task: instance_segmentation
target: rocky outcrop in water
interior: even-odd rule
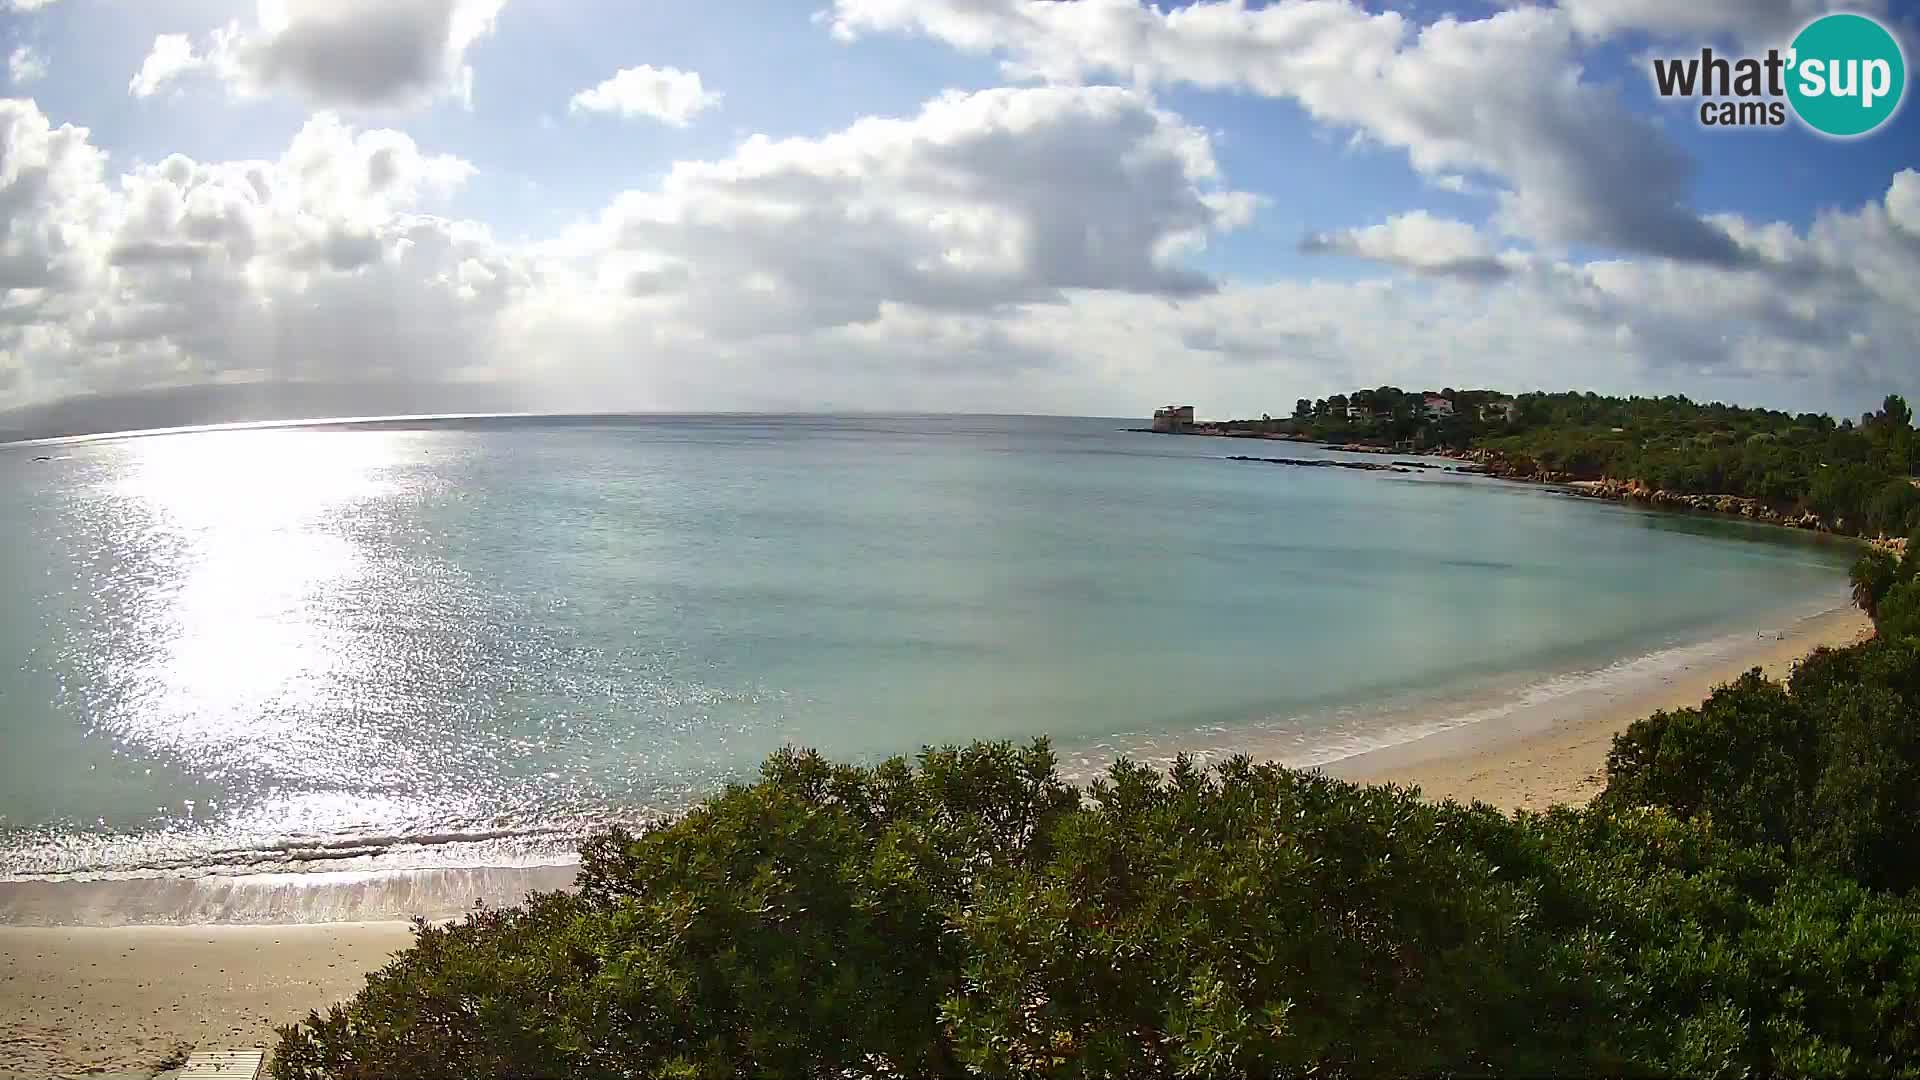
[[[1330,459],[1305,459],[1232,455],[1226,460],[1268,463],[1301,467],[1324,468],[1339,468],[1375,472],[1414,473],[1430,471],[1445,472],[1481,472],[1481,467],[1473,465],[1451,467],[1422,462],[1400,460],[1387,463],[1345,461]]]
[[[1703,511],[1739,516],[1756,521],[1796,528],[1822,530],[1827,526],[1818,516],[1810,512],[1798,514],[1783,513],[1759,500],[1732,495],[1679,493],[1650,487],[1638,481],[1622,481],[1609,478],[1595,481],[1572,481],[1566,485],[1577,493],[1599,498],[1645,502],[1662,507]]]
[[[1327,459],[1306,459],[1255,457],[1242,455],[1232,455],[1227,460],[1253,462],[1260,462],[1301,467],[1328,468],[1344,468],[1364,471],[1410,473],[1418,470],[1400,466],[1366,462],[1350,462]]]

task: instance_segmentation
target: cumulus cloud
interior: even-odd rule
[[[1527,5],[1470,21],[1447,16],[1422,27],[1396,11],[1370,12],[1350,0],[1301,0],[1254,9],[1235,0],[1207,0],[1165,11],[1130,0],[1032,4],[1024,0],[836,0],[831,25],[842,39],[880,32],[923,34],[968,51],[1004,54],[1010,74],[1066,84],[1109,75],[1134,82],[1245,91],[1296,101],[1317,119],[1405,152],[1416,169],[1444,184],[1475,174],[1498,187],[1499,222],[1507,231],[1550,246],[1597,245],[1714,263],[1735,261],[1740,251],[1720,230],[1686,209],[1691,164],[1681,152],[1604,88],[1581,78],[1574,19],[1561,9]]]
[[[235,21],[210,35],[206,48],[197,51],[185,35],[160,35],[129,89],[137,96],[151,95],[171,80],[195,71],[211,71],[242,97],[283,90],[319,105],[360,108],[415,105],[448,96],[471,104],[473,73],[465,59],[468,48],[490,32],[505,0],[260,0],[256,21],[249,27]]]
[[[610,113],[628,117],[649,117],[676,127],[686,127],[696,114],[719,105],[723,95],[704,88],[699,74],[670,67],[660,68],[642,65],[624,69],[594,87],[576,93],[570,101],[570,110]]]
[[[47,61],[45,56],[29,45],[20,45],[9,53],[7,67],[10,82],[16,86],[23,86],[44,77],[47,71]]]
[[[1354,385],[1452,383],[1519,390],[1585,387],[1620,393],[1677,392],[1807,406],[1875,400],[1889,389],[1920,391],[1910,359],[1920,348],[1920,299],[1895,294],[1920,271],[1920,235],[1907,224],[1920,203],[1920,172],[1896,175],[1882,200],[1820,216],[1809,229],[1729,218],[1718,222],[1742,246],[1743,260],[1730,266],[1651,257],[1581,261],[1501,252],[1461,223],[1413,215],[1323,238],[1329,245],[1408,268],[1481,258],[1498,259],[1500,275],[1425,271],[1356,281],[1288,280],[1183,293],[1065,287],[1049,301],[976,306],[927,303],[905,283],[872,306],[845,305],[833,274],[774,276],[741,286],[767,297],[815,298],[814,318],[749,328],[687,302],[711,268],[739,269],[740,257],[683,242],[675,263],[655,263],[635,281],[604,270],[620,263],[617,250],[594,257],[606,281],[550,282],[547,301],[522,306],[519,333],[567,366],[547,369],[546,385],[596,386],[605,400],[640,400],[662,408],[1007,408],[1125,415],[1163,399],[1197,399],[1222,412],[1259,413]],[[844,189],[829,185],[816,192],[824,204],[841,199]],[[577,401],[555,397],[550,407],[577,407]],[[626,296],[624,310],[603,298]]]
[[[679,163],[658,187],[625,192],[591,226],[547,244],[508,249],[475,223],[444,220],[419,208],[464,184],[473,171],[464,160],[424,152],[398,131],[360,131],[325,113],[309,122],[275,161],[199,162],[180,155],[111,173],[83,129],[52,126],[31,102],[10,102],[7,160],[18,176],[0,192],[9,238],[0,269],[16,311],[0,317],[0,352],[14,402],[88,390],[230,378],[443,377],[454,371],[577,384],[605,356],[607,379],[629,378],[635,348],[720,361],[736,343],[758,338],[765,349],[835,338],[846,355],[954,365],[1025,356],[982,321],[1020,304],[1058,303],[1074,291],[1107,290],[1191,298],[1215,289],[1213,280],[1182,265],[1182,256],[1247,219],[1252,200],[1222,184],[1207,135],[1123,88],[1041,88],[946,95],[906,119],[869,118],[821,139],[749,139],[723,160]],[[916,347],[889,352],[894,334],[912,334]]]
[[[909,119],[868,118],[823,139],[748,139],[727,160],[678,163],[658,189],[624,193],[601,223],[606,246],[651,268],[684,267],[683,313],[705,327],[749,333],[870,321],[885,301],[953,310],[1057,299],[1064,289],[1098,289],[1191,296],[1214,288],[1210,279],[1182,266],[1180,256],[1248,218],[1253,198],[1222,186],[1208,136],[1130,90],[1104,87],[1007,89],[942,96]]]
[[[389,378],[401,374],[447,377],[489,352],[495,315],[528,280],[527,273],[477,225],[435,217],[417,209],[464,183],[472,168],[458,159],[423,153],[401,132],[353,130],[330,116],[309,121],[278,160],[203,163],[178,155],[112,175],[85,128],[52,125],[31,101],[0,101],[0,209],[7,221],[0,262],[0,370],[8,371],[9,399],[44,400],[82,393],[234,379]]]
[[[1453,275],[1472,278],[1498,278],[1509,272],[1481,231],[1466,222],[1433,216],[1425,211],[1414,211],[1389,218],[1385,223],[1368,227],[1311,234],[1301,242],[1302,252],[1347,255],[1395,265],[1421,273]]]
[[[1783,238],[1794,259],[1816,262],[1822,272],[1809,276],[1765,264],[1725,267],[1661,258],[1606,259],[1581,262],[1534,257],[1505,259],[1508,272],[1494,279],[1441,274],[1354,281],[1288,280],[1228,289],[1178,304],[1087,294],[1060,308],[1028,308],[1006,327],[1011,340],[1070,358],[1057,366],[1073,372],[1098,363],[1103,377],[1085,376],[1086,384],[1130,387],[1138,408],[1158,398],[1200,400],[1221,413],[1278,412],[1298,396],[1317,396],[1356,385],[1450,383],[1520,391],[1574,387],[1621,393],[1678,392],[1795,407],[1856,408],[1889,391],[1920,391],[1920,299],[1895,296],[1920,268],[1920,233],[1907,228],[1891,210],[1920,185],[1920,172],[1896,176],[1884,200],[1823,215],[1808,229],[1741,223],[1741,231]],[[1391,251],[1400,235],[1383,227],[1366,245]]]
[[[151,97],[174,79],[205,66],[206,59],[195,52],[189,37],[184,34],[167,34],[157,36],[141,67],[129,83],[129,93],[136,97]]]
[[[49,7],[58,0],[6,0],[6,8],[17,12],[30,13]]]

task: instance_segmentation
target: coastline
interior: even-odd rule
[[[510,903],[530,889],[565,888],[575,868],[558,866],[330,875],[248,875],[220,878],[6,883],[0,894],[0,1078],[98,1075],[149,1076],[179,1043],[207,1049],[272,1046],[275,1028],[348,997],[412,937],[405,917],[452,918],[483,895],[489,904]],[[1509,811],[1586,802],[1604,785],[1605,758],[1614,734],[1656,710],[1696,705],[1718,686],[1757,666],[1776,679],[1818,646],[1847,646],[1871,634],[1871,623],[1856,609],[1836,606],[1780,625],[1679,650],[1670,665],[1585,681],[1579,688],[1403,742],[1311,765],[1345,780],[1415,786],[1429,799],[1477,800]],[[1231,748],[1262,758],[1285,758],[1253,733]],[[189,910],[220,921],[178,925],[179,914]],[[175,925],[126,925],[172,920]]]
[[[1506,811],[1543,810],[1554,804],[1583,805],[1604,787],[1606,758],[1614,735],[1652,712],[1698,705],[1718,687],[1757,667],[1774,680],[1786,677],[1797,662],[1821,646],[1844,647],[1871,637],[1872,623],[1862,612],[1847,606],[1806,616],[1779,630],[1761,632],[1725,652],[1690,663],[1651,680],[1616,688],[1600,687],[1547,704],[1534,715],[1506,725],[1472,724],[1446,730],[1425,738],[1347,757],[1321,766],[1329,775],[1369,784],[1390,783],[1418,787],[1425,799],[1485,802]]]
[[[1837,531],[1811,512],[1789,516],[1754,498],[1721,494],[1686,494],[1651,488],[1639,482],[1607,478],[1583,479],[1572,474],[1516,470],[1503,452],[1483,450],[1456,450],[1445,447],[1417,450],[1363,443],[1334,444],[1296,434],[1243,432],[1202,428],[1173,431],[1133,428],[1128,432],[1309,444],[1323,450],[1364,455],[1430,458],[1460,462],[1450,471],[1476,474],[1499,480],[1551,488],[1584,498],[1636,504],[1677,513],[1703,513],[1711,516],[1742,520],[1852,541],[1901,557],[1905,553],[1906,538],[1862,535]],[[1369,471],[1411,472],[1415,469],[1233,455],[1229,460],[1301,465],[1337,465]]]

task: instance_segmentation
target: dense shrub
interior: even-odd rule
[[[1920,639],[1920,577],[1910,576],[1891,587],[1877,606],[1876,623],[1881,634],[1889,638],[1906,639]]]
[[[1909,891],[1920,880],[1920,724],[1920,639],[1886,636],[1848,649],[1820,650],[1801,663],[1786,686],[1762,678],[1757,670],[1718,690],[1700,707],[1658,713],[1635,723],[1616,738],[1608,759],[1608,785],[1596,802],[1599,807],[1658,806],[1684,819],[1706,817],[1736,842],[1779,847],[1795,864],[1816,867],[1878,887]]]
[[[1091,788],[1089,808],[1060,822],[1057,852],[1044,864],[997,878],[953,922],[970,949],[961,987],[942,1014],[962,1060],[992,1076],[1300,1075],[1314,1068],[1335,1075],[1451,1071],[1540,1073],[1570,1060],[1620,1067],[1627,1059],[1606,1019],[1619,1007],[1606,981],[1588,978],[1585,947],[1544,933],[1536,882],[1505,872],[1494,856],[1518,846],[1514,825],[1491,810],[1428,806],[1402,790],[1358,788],[1236,758],[1210,774],[1182,762],[1167,776],[1124,763]]]
[[[767,761],[760,784],[729,789],[674,823],[636,835],[614,831],[584,845],[577,896],[536,896],[525,910],[481,912],[448,929],[422,928],[417,945],[381,973],[351,1003],[284,1035],[274,1068],[280,1077],[572,1077],[836,1075],[881,1061],[908,1075],[958,1075],[949,1044],[939,1033],[938,1010],[955,985],[964,953],[944,919],[996,865],[1016,865],[1042,849],[1049,819],[1074,806],[1076,795],[1056,779],[1047,749],[984,745],[925,754],[917,771],[896,760],[870,770],[831,765],[812,753],[782,753]]]
[[[1920,1075],[1920,903],[1871,891],[1839,877],[1793,871],[1774,849],[1745,845],[1720,835],[1704,817],[1685,823],[1660,811],[1557,811],[1539,822],[1554,872],[1562,875],[1551,911],[1561,932],[1603,944],[1593,951],[1592,978],[1612,980],[1625,1008],[1616,1025],[1636,1042],[1635,1066],[1670,1075],[1703,1076],[1799,1075]]]
[[[579,891],[430,927],[350,1002],[284,1031],[273,1067],[276,1077],[1180,1076],[1831,1073],[1895,1075],[1920,1053],[1920,915],[1912,902],[1791,866],[1783,852],[1732,835],[1773,826],[1757,817],[1724,831],[1707,811],[1626,808],[1506,817],[1488,808],[1427,804],[1407,790],[1360,787],[1236,758],[1208,771],[1181,760],[1167,775],[1122,762],[1083,793],[1059,782],[1044,742],[1025,748],[988,743],[860,769],[805,753],[777,754],[754,786],[730,788],[671,825],[598,837],[584,847]],[[1744,692],[1771,709],[1770,690],[1757,684]],[[1821,670],[1844,677],[1851,656]]]

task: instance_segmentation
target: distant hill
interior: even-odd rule
[[[468,384],[388,383],[376,384],[252,383],[198,385],[116,394],[89,395],[0,412],[0,442],[170,427],[347,416],[516,411],[524,406],[509,388]]]

